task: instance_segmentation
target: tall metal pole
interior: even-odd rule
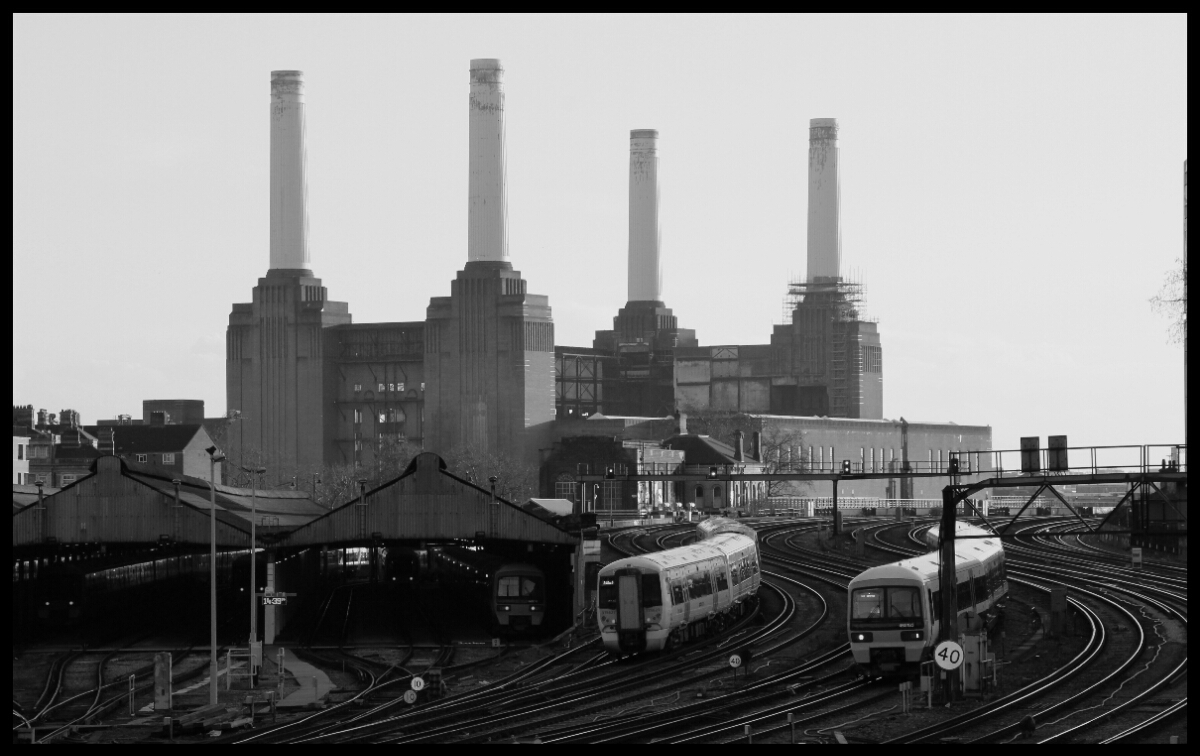
[[[941,596],[939,642],[947,640],[958,642],[956,563],[955,552],[955,538],[956,516],[955,485],[945,486],[943,493],[943,509],[940,528],[941,547],[940,551],[941,563],[939,573],[939,580]],[[946,693],[948,702],[957,698],[959,676],[956,670],[948,674]]]
[[[217,455],[214,448],[210,453],[210,687],[210,704],[214,705],[218,703],[218,689],[217,634],[216,538],[216,523],[215,512],[216,508],[215,491],[215,467],[217,460]]]
[[[256,479],[259,469],[252,472],[252,507],[251,530],[250,565],[250,647],[252,648],[254,643],[257,639],[257,606],[256,583]]]

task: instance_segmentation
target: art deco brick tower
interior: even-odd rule
[[[597,331],[592,347],[616,354],[618,375],[604,377],[604,410],[606,414],[653,416],[669,414],[675,409],[673,354],[677,347],[697,346],[694,329],[679,329],[677,318],[662,300],[662,268],[660,252],[658,131],[649,128],[630,131],[628,246],[628,301],[613,320],[613,331]]]
[[[323,400],[323,328],[351,322],[347,303],[328,301],[325,286],[311,273],[307,236],[305,126],[302,73],[298,71],[273,71],[271,83],[270,130],[270,269],[253,290],[253,302],[233,305],[227,332],[227,407],[240,413],[238,421],[231,423],[224,445],[234,463],[267,466],[267,480],[283,480],[321,468],[326,404]]]
[[[509,261],[507,246],[506,160],[502,68],[498,59],[471,60],[469,107],[468,261],[451,285],[451,296],[432,298],[427,313],[425,341],[426,409],[425,448],[444,455],[459,446],[517,455],[533,462],[554,414],[554,336],[548,297],[528,294],[525,282]]]

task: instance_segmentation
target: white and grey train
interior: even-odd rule
[[[612,653],[624,654],[661,650],[719,630],[742,613],[748,599],[756,594],[761,580],[756,538],[743,532],[702,532],[700,541],[664,551],[629,557],[609,563],[598,574],[598,622],[604,647]]]
[[[920,663],[930,660],[939,635],[938,609],[940,602],[939,558],[936,550],[923,555],[870,568],[853,579],[848,588],[848,633],[855,662],[870,676],[905,677],[919,675]],[[957,606],[959,615],[971,612],[984,616],[996,611],[1008,588],[1005,572],[1005,555],[999,537],[955,540]],[[987,531],[967,523],[958,523],[956,533],[975,536],[990,535]],[[938,525],[926,532],[926,544],[937,549]]]

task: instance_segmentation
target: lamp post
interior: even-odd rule
[[[251,535],[250,556],[250,627],[249,642],[251,650],[257,638],[257,594],[256,571],[256,522],[257,518],[256,513],[257,477],[267,472],[265,467],[240,468],[251,475],[252,495]]]
[[[210,456],[210,687],[210,704],[214,705],[218,703],[217,620],[216,549],[216,527],[215,472],[216,464],[227,459],[214,445],[205,449]]]

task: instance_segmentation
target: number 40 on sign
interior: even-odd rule
[[[940,643],[936,648],[934,654],[934,660],[939,668],[949,671],[955,670],[961,666],[964,656],[962,647],[956,642],[947,640]]]

